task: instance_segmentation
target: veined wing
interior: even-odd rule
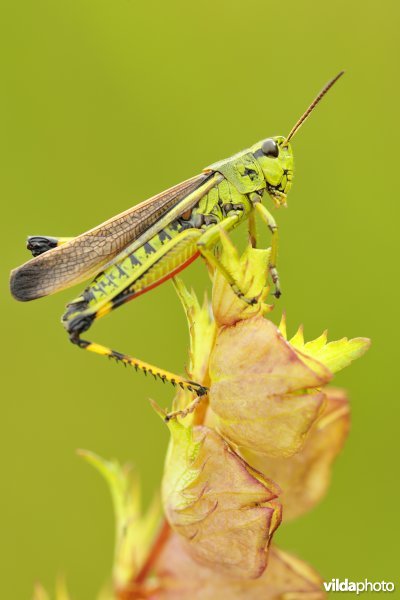
[[[135,240],[145,243],[150,237],[162,229],[164,225],[196,205],[203,195],[209,191],[221,177],[219,174],[207,172],[201,174],[175,186],[133,207],[62,245],[36,257],[11,272],[10,284],[11,292],[17,300],[27,301],[51,294],[79,283],[95,275],[120,252]]]

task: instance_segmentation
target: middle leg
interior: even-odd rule
[[[258,300],[255,298],[247,298],[244,292],[240,288],[238,283],[214,253],[214,249],[217,243],[219,242],[221,229],[227,232],[234,228],[240,220],[240,213],[228,217],[220,223],[214,225],[207,229],[199,239],[197,243],[198,250],[202,255],[215,269],[219,271],[229,284],[233,292],[242,300],[248,304],[255,304]]]

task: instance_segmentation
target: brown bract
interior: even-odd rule
[[[159,579],[160,589],[149,598],[153,600],[295,600],[323,600],[327,597],[322,587],[322,579],[308,564],[287,553],[279,550],[275,547],[271,548],[268,568],[260,578],[246,581],[229,578],[199,564],[191,558],[178,536],[173,535],[167,544],[156,566],[156,572]]]
[[[331,372],[318,361],[297,351],[285,340],[276,326],[261,316],[256,316],[230,326],[220,327],[211,357],[209,369],[211,382],[210,405],[217,418],[217,427],[224,437],[241,448],[272,456],[290,456],[300,450],[312,425],[323,409],[325,397],[320,388],[331,379]]]
[[[348,400],[344,391],[327,387],[325,391],[327,402],[323,413],[313,426],[302,450],[290,458],[276,458],[256,455],[249,452],[245,454],[247,460],[256,468],[266,473],[278,483],[283,490],[280,498],[282,502],[285,521],[296,518],[312,509],[323,497],[326,493],[330,484],[332,464],[341,450],[349,432],[350,422],[350,412]]]
[[[267,552],[273,534],[281,519],[281,505],[274,500],[281,491],[274,483],[252,468],[231,449],[218,433],[204,426],[187,429],[177,422],[170,422],[172,438],[164,475],[162,490],[164,510],[171,527],[185,542],[186,548],[192,558],[220,573],[233,578],[255,578],[261,575],[267,565]]]

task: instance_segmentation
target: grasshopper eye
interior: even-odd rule
[[[277,143],[272,139],[270,138],[265,140],[262,144],[261,149],[264,155],[268,156],[266,157],[277,158],[279,155],[279,149]]]

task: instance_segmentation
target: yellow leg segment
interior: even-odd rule
[[[157,367],[153,365],[128,355],[117,352],[105,346],[87,341],[82,339],[77,336],[71,336],[70,340],[81,348],[99,355],[106,356],[124,364],[132,366],[137,370],[143,371],[145,375],[150,374],[164,382],[168,382],[175,386],[179,385],[182,389],[186,389],[197,394],[198,398],[204,395],[208,392],[208,388],[190,380],[185,379],[175,374]]]

